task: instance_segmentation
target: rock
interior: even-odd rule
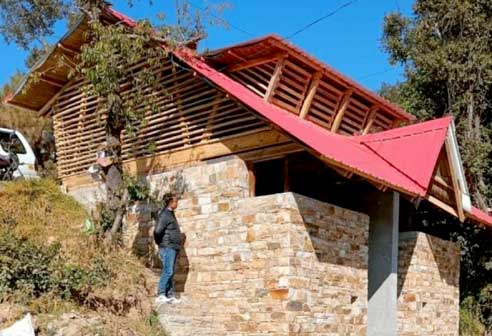
[[[32,320],[32,316],[29,312],[24,318],[16,322],[11,326],[10,327],[3,330],[0,330],[0,336],[35,336],[33,324]]]
[[[97,317],[88,316],[84,316],[74,313],[65,313],[53,321],[49,322],[46,328],[46,334],[54,336],[95,336],[99,335],[98,330],[101,330],[103,326],[101,320]]]

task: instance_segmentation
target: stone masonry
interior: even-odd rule
[[[365,335],[367,322],[368,248],[369,216],[292,193],[284,193],[259,197],[249,197],[249,174],[245,163],[237,156],[199,163],[193,166],[144,177],[155,195],[167,192],[172,184],[179,180],[185,190],[176,214],[187,240],[177,262],[176,291],[184,299],[180,305],[164,305],[159,308],[160,320],[172,336],[191,335]],[[434,335],[458,335],[459,305],[459,251],[455,244],[421,233],[400,233],[398,288],[398,329],[401,336]],[[152,236],[154,221],[151,215],[153,209],[146,203],[137,203],[130,207],[124,223],[123,243],[154,266],[160,266]],[[78,199],[90,194],[85,200],[90,208],[100,197],[102,188],[90,187],[72,192]]]
[[[417,232],[406,232],[400,234],[398,287],[398,328],[400,336],[457,336],[459,320],[459,286],[460,252],[456,243],[443,240],[433,236]]]
[[[182,294],[183,302],[179,306],[167,305],[160,308],[160,319],[172,335],[365,335],[367,308],[367,253],[369,218],[365,215],[344,209],[291,193],[287,193],[258,197],[249,197],[248,171],[244,162],[237,157],[204,163],[180,170],[147,177],[150,186],[155,190],[164,192],[168,189],[166,185],[177,174],[181,176],[187,188],[176,213],[187,241],[178,261],[176,280],[177,291]],[[127,245],[135,247],[140,254],[153,253],[147,247],[151,241],[152,223],[149,206],[138,204],[131,208],[125,224]]]

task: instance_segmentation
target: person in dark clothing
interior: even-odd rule
[[[176,259],[182,244],[182,237],[179,225],[176,219],[174,212],[178,205],[178,200],[176,195],[167,193],[164,197],[164,208],[159,212],[154,231],[154,239],[159,248],[159,253],[162,263],[162,272],[158,287],[158,296],[156,300],[156,304],[167,303],[179,303],[179,299],[174,296],[174,288],[173,279],[175,271]]]

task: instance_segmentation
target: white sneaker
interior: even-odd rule
[[[168,298],[168,299],[167,303],[172,304],[178,304],[182,301],[181,300],[175,297],[172,297]]]
[[[155,300],[155,304],[158,305],[166,303],[168,303],[172,300],[171,299],[166,297],[165,295],[159,295]]]

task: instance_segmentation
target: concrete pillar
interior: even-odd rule
[[[397,336],[397,272],[398,268],[399,214],[399,205],[400,207],[399,194],[396,192],[390,191],[385,193],[379,192],[372,194],[366,203],[366,213],[370,216],[369,237],[368,293],[368,311],[367,336]]]

